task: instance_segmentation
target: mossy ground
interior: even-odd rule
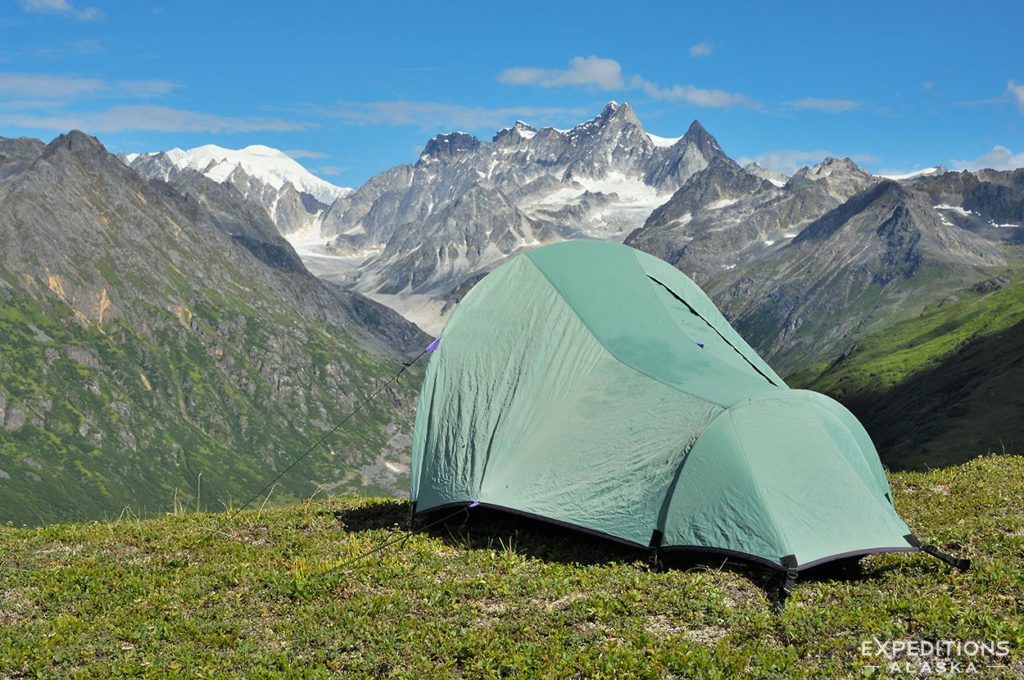
[[[246,510],[220,534],[209,534],[224,516],[194,513],[42,528],[0,528],[0,676],[105,675],[428,677],[758,677],[886,675],[869,667],[880,659],[860,654],[862,642],[872,640],[1007,640],[1012,654],[981,670],[986,677],[1021,677],[1024,667],[1024,457],[986,456],[965,465],[932,472],[892,475],[897,508],[919,536],[971,557],[974,570],[962,574],[924,554],[888,554],[863,559],[859,573],[802,578],[782,614],[773,613],[775,577],[756,568],[713,561],[681,564],[659,574],[647,571],[643,554],[549,527],[482,515],[417,534],[359,563],[343,563],[390,538],[405,520],[408,504],[398,500],[339,497],[280,508]]]

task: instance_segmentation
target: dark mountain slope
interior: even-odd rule
[[[875,441],[885,462],[893,468],[921,468],[957,463],[987,452],[1020,452],[1024,446],[1024,290],[1024,283],[999,278],[983,283],[933,307],[919,317],[893,325],[881,333],[861,339],[829,365],[821,365],[792,376],[789,383],[824,391],[844,403],[862,420]]]
[[[1006,267],[1006,260],[995,244],[942,221],[921,197],[888,180],[872,186],[805,227],[790,243],[764,257],[745,271],[741,279],[718,295],[740,331],[787,373],[829,356],[836,356],[853,338],[907,317],[927,304]]]

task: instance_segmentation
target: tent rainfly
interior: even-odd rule
[[[410,491],[417,516],[439,508],[480,505],[544,519],[656,551],[706,551],[753,560],[791,574],[823,562],[873,553],[924,550],[897,513],[880,459],[865,429],[846,408],[820,393],[789,388],[740,336],[697,285],[667,262],[626,246],[594,241],[570,241],[538,248],[514,257],[485,277],[464,298],[447,323],[427,369],[416,414]]]

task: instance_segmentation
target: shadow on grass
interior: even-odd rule
[[[481,507],[473,509],[445,509],[417,518],[415,529],[461,550],[511,550],[543,561],[582,566],[646,562],[649,551],[538,519]],[[726,571],[742,576],[764,592],[769,601],[778,602],[782,573],[765,566],[738,558],[699,552],[672,552],[662,555],[664,568],[688,571]],[[335,516],[346,530],[357,532],[408,527],[410,506],[408,501],[397,500],[362,507],[323,513]],[[889,569],[885,567],[862,569],[860,558],[850,558],[821,565],[801,572],[797,582],[856,582],[880,578]]]
[[[360,507],[329,511],[323,511],[317,514],[325,516],[333,516],[338,520],[342,528],[350,532],[362,532],[397,528],[408,529],[409,523],[410,503],[406,500],[395,499],[391,501],[377,502]]]

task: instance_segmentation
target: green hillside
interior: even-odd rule
[[[401,501],[334,497],[281,509],[247,510],[221,533],[209,536],[220,516],[183,513],[140,522],[128,515],[112,523],[52,526],[36,529],[0,528],[0,677],[67,675],[84,677],[135,676],[488,677],[835,677],[900,675],[885,670],[888,660],[860,651],[873,640],[1006,640],[1010,656],[982,660],[978,677],[1021,677],[1024,639],[1024,457],[987,456],[961,466],[925,473],[896,473],[892,477],[896,506],[919,536],[972,558],[974,570],[962,574],[926,555],[888,554],[863,559],[860,573],[803,576],[782,615],[773,614],[774,580],[760,570],[715,560],[682,564],[663,573],[649,573],[640,554],[564,531],[481,515],[415,536],[353,566],[345,561],[393,537],[409,508]]]
[[[990,451],[1024,451],[1024,361],[1024,280],[1005,277],[987,281],[927,309],[919,316],[896,324],[856,342],[831,364],[820,364],[787,378],[791,385],[822,391],[841,401],[859,417],[871,434],[885,463],[893,468],[918,468],[957,463]]]
[[[102,327],[77,323],[70,308],[56,300],[47,308],[16,290],[0,290],[0,422],[6,411],[6,426],[0,429],[0,518],[19,525],[116,516],[126,505],[145,515],[166,512],[177,503],[216,509],[245,499],[279,468],[295,457],[401,366],[361,349],[359,339],[326,324],[313,323],[281,305],[271,325],[242,294],[205,290],[186,320],[158,308],[151,309],[150,326],[142,332],[131,324],[115,321]],[[359,472],[399,445],[388,443],[394,431],[409,430],[417,378],[411,377],[369,405],[324,447],[316,451],[276,487],[276,498],[306,497],[321,484],[338,489],[368,488],[392,494],[385,469],[374,479]],[[301,352],[282,358],[272,347],[301,345]],[[288,385],[286,392],[265,366],[274,366]]]

